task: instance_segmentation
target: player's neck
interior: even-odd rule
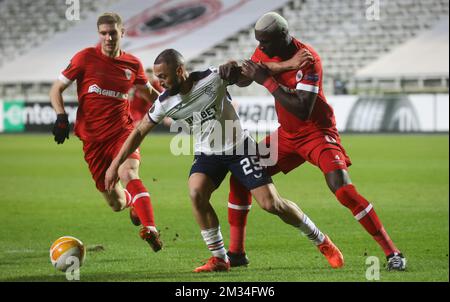
[[[280,57],[284,60],[288,60],[288,59],[292,58],[297,51],[297,49],[293,39],[290,37],[287,45],[288,46],[283,48],[284,50]]]
[[[115,58],[120,56],[121,52],[120,48],[111,52],[108,52],[106,51],[102,48],[101,50],[102,54],[106,56],[111,58]]]
[[[190,92],[193,86],[193,80],[189,77],[189,73],[186,73],[184,76],[184,80],[181,86],[179,94],[184,95]]]

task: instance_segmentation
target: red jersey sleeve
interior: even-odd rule
[[[261,60],[258,55],[258,49],[256,49],[251,58],[252,61],[256,63],[257,63]]]
[[[136,76],[134,83],[136,85],[150,85],[149,82],[149,81],[146,75],[143,67],[141,62],[139,60],[139,64]]]
[[[297,72],[296,79],[297,84],[296,87],[297,90],[302,90],[312,92],[318,94],[320,89],[320,85],[322,76],[322,70],[320,61],[316,60],[314,64],[309,65],[306,69],[300,70]]]
[[[72,82],[81,78],[84,72],[84,66],[83,62],[85,61],[85,51],[80,51],[71,59],[69,64],[66,68],[66,69],[62,71],[58,79],[65,83],[66,84],[68,84]]]

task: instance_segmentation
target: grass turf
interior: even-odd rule
[[[386,272],[383,267],[385,260],[382,251],[355,220],[347,209],[340,205],[329,191],[319,170],[308,163],[287,175],[277,175],[274,180],[282,196],[297,202],[321,229],[330,236],[343,252],[346,262],[344,269],[333,270],[308,240],[291,227],[283,224],[278,218],[264,212],[255,203],[249,216],[246,247],[251,262],[249,267],[233,269],[228,273],[196,274],[190,271],[210,255],[206,248],[192,214],[187,192],[187,178],[192,156],[172,156],[169,150],[170,136],[149,136],[142,146],[143,161],[140,174],[152,195],[157,224],[161,231],[165,249],[155,254],[138,236],[138,229],[129,222],[128,211],[113,213],[96,190],[82,155],[80,141],[73,137],[63,145],[56,145],[50,136],[38,135],[0,135],[0,281],[65,281],[65,275],[55,270],[50,263],[48,249],[53,241],[63,235],[72,235],[82,240],[89,247],[102,244],[104,251],[88,251],[85,263],[81,269],[80,281],[366,281],[367,256],[378,256],[381,266],[380,281],[449,281],[449,204],[448,135],[416,135],[412,136],[384,135],[343,135],[343,142],[353,162],[350,172],[354,183],[361,194],[371,201],[391,237],[408,258],[408,269],[404,272]],[[213,195],[212,202],[220,219],[225,242],[229,239],[227,212],[228,180]]]

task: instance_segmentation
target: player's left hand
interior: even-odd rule
[[[119,179],[118,174],[118,170],[113,163],[112,163],[108,169],[105,174],[105,189],[109,192],[111,192],[114,188]]]
[[[61,144],[64,143],[65,139],[69,139],[69,133],[70,129],[69,126],[68,115],[64,113],[65,114],[57,114],[57,118],[55,122],[53,127],[52,132],[54,136],[54,139],[57,144]]]
[[[233,60],[219,66],[219,74],[221,78],[229,82],[230,84],[234,84],[238,82],[241,71],[241,68],[236,61]]]
[[[245,60],[242,65],[242,74],[248,78],[256,82],[261,85],[270,77],[270,72],[268,68],[266,66],[262,64],[258,64],[250,60]]]

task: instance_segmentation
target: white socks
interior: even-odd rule
[[[201,234],[210,251],[211,251],[213,256],[216,257],[221,258],[227,261],[226,249],[224,247],[223,239],[222,235],[220,231],[220,226],[216,227],[218,228],[213,228],[205,230],[201,230]]]
[[[152,231],[158,233],[158,231],[155,226],[147,226],[146,228],[150,231]]]
[[[325,239],[325,235],[321,232],[309,218],[306,214],[303,213],[303,219],[302,224],[297,227],[302,233],[304,235],[308,237],[308,239],[312,241],[315,245],[319,245],[323,243]]]

